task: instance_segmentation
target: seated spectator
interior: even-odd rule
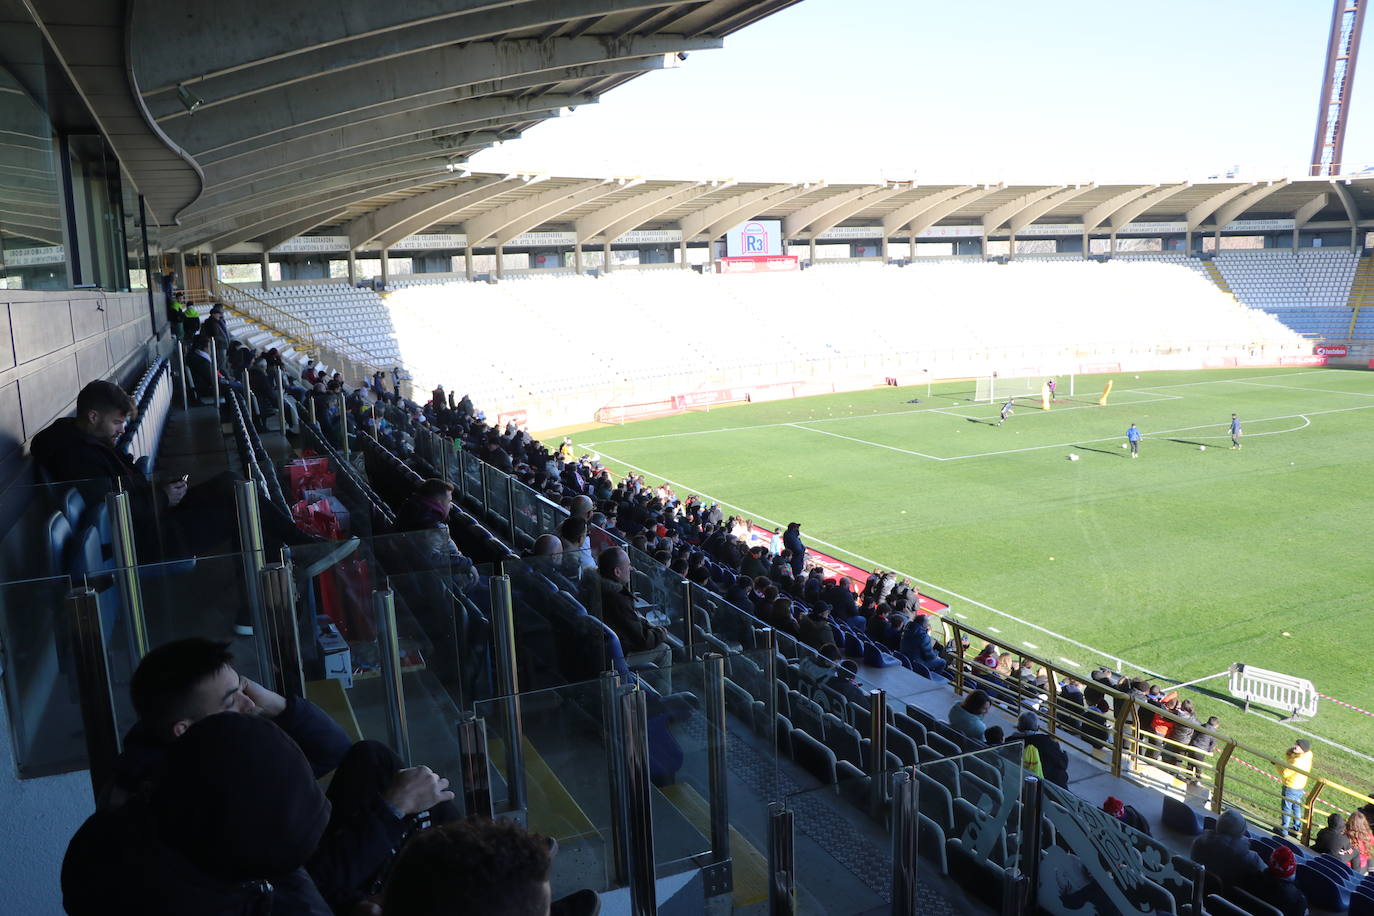
[[[117,809],[103,808],[87,819],[69,844],[62,867],[63,906],[71,916],[105,916],[114,912],[166,916],[263,913],[329,916],[331,905],[304,866],[316,855],[331,822],[331,805],[316,781],[316,774],[292,738],[263,717],[226,712],[205,717],[182,731],[163,756],[161,777],[152,789]],[[391,837],[398,843],[403,833],[396,831]]]
[[[592,556],[587,533],[588,525],[584,519],[569,515],[559,526],[558,535],[563,544],[561,565],[562,571],[569,576],[576,577],[584,570],[596,569],[596,562]]]
[[[986,726],[985,716],[992,706],[990,698],[986,692],[980,689],[971,691],[961,703],[954,704],[949,711],[948,720],[951,727],[977,741],[984,741]]]
[[[1356,811],[1351,814],[1345,826],[1345,835],[1350,844],[1353,856],[1351,866],[1359,874],[1366,874],[1370,873],[1371,857],[1374,853],[1374,837],[1363,811]]]
[[[1307,916],[1309,910],[1306,895],[1295,883],[1296,861],[1293,852],[1286,846],[1280,845],[1271,852],[1267,867],[1259,873],[1248,876],[1239,882],[1239,886],[1264,902],[1274,907],[1284,916]]]
[[[1087,741],[1094,751],[1099,750],[1106,746],[1109,740],[1108,716],[1111,708],[1109,701],[1105,696],[1100,696],[1097,706],[1089,705],[1085,706],[1081,712],[1082,722],[1081,736]]]
[[[1346,833],[1346,818],[1338,812],[1333,812],[1328,815],[1327,826],[1321,829],[1315,837],[1312,848],[1319,854],[1329,855],[1353,867],[1354,853],[1350,840]]]
[[[829,604],[833,615],[840,620],[848,620],[857,615],[857,607],[854,595],[847,578],[841,577],[834,580],[827,580],[822,592],[821,600]]]
[[[599,575],[602,619],[618,636],[627,664],[633,667],[650,663],[664,670],[672,664],[672,649],[662,628],[651,625],[635,607],[634,595],[630,587],[632,569],[628,555],[624,549],[615,547],[603,551],[596,564]],[[663,672],[660,682],[662,692],[669,692],[667,672]]]
[[[116,383],[96,380],[83,387],[77,397],[76,416],[59,418],[35,436],[30,447],[35,462],[56,482],[76,483],[89,506],[101,503],[116,483],[127,493],[140,563],[220,552],[238,531],[233,477],[227,471],[188,487],[185,477],[156,487],[116,445],[128,421],[138,414],[133,401]],[[286,514],[264,499],[260,503],[264,540],[271,546],[320,543],[323,539],[302,533]]]
[[[1068,757],[1056,739],[1040,730],[1040,719],[1034,712],[1026,711],[1018,717],[1017,730],[1007,738],[1008,742],[1022,741],[1024,745],[1023,759],[1026,763],[1026,768],[1061,788],[1068,788]]]
[[[1247,834],[1245,820],[1238,810],[1231,808],[1220,815],[1214,828],[1206,830],[1193,841],[1189,857],[1217,876],[1227,887],[1245,882],[1258,876],[1265,868],[1265,863],[1251,848]]]
[[[792,614],[792,599],[785,597],[778,597],[766,605],[767,611],[766,623],[778,632],[787,634],[796,639],[800,639],[800,630],[797,622]]]
[[[114,763],[112,782],[101,794],[100,809],[113,811],[136,798],[156,794],[160,784],[172,774],[181,739],[200,721],[228,711],[269,724],[295,749],[312,780],[332,772],[325,815],[329,825],[302,861],[327,901],[341,907],[372,892],[372,885],[391,852],[415,825],[415,816],[429,810],[436,821],[457,817],[448,783],[426,767],[403,768],[400,759],[386,746],[371,740],[352,744],[338,725],[306,699],[283,697],[236,673],[226,644],[193,637],[160,646],[144,657],[132,677],[131,694],[138,720],[124,739],[123,751]],[[210,780],[218,791],[229,791],[225,784]]]
[[[211,355],[211,337],[202,334],[196,338],[186,359],[187,370],[190,374],[197,396],[203,399],[215,395],[215,380],[218,375],[220,390],[228,389],[247,396],[244,388],[240,383],[224,375],[220,372]]]
[[[831,607],[822,603],[802,618],[798,625],[800,632],[801,641],[813,648],[818,649],[827,643],[833,643],[835,637],[830,625]]]
[[[388,916],[445,916],[461,912],[467,916],[592,916],[601,909],[596,892],[584,889],[550,904],[550,869],[558,845],[553,840],[527,831],[509,820],[468,819],[417,834],[406,844],[387,883],[383,911]]]
[[[1138,810],[1115,797],[1109,796],[1104,802],[1102,807],[1105,812],[1121,821],[1127,825],[1149,836],[1152,834],[1147,820]]]
[[[925,614],[915,613],[903,629],[900,644],[900,651],[910,659],[923,665],[933,674],[943,675],[946,668],[946,661],[936,652],[929,630],[929,619]]]
[[[984,742],[990,747],[1002,744],[1005,740],[1004,731],[1001,726],[993,725],[987,727],[984,733]]]
[[[403,531],[417,531],[431,529],[437,524],[447,524],[453,503],[454,484],[438,478],[431,478],[423,481],[397,513],[396,529]]]
[[[986,644],[982,651],[975,658],[975,662],[990,669],[997,669],[999,662],[999,657],[995,646],[991,644]]]

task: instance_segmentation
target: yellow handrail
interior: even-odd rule
[[[1216,761],[1197,759],[1196,780],[1205,786],[1207,776],[1211,776],[1210,810],[1220,813],[1228,803],[1246,802],[1257,819],[1268,811],[1244,790],[1246,783],[1237,772],[1235,781],[1241,788],[1226,791],[1228,769],[1235,762],[1237,768],[1253,767],[1261,772],[1272,773],[1288,764],[1278,756],[1258,751],[1226,735],[1148,704],[1142,704],[1135,696],[1096,682],[1092,683],[1118,707],[1114,720],[1114,731],[1107,745],[1111,773],[1119,777],[1138,762],[1157,768],[1167,776],[1180,778],[1183,767],[1162,760],[1172,740],[1153,737],[1145,744],[1149,750],[1158,749],[1161,760],[1152,760],[1141,750],[1139,712],[1142,707],[1172,723],[1185,724],[1216,739]],[[1049,694],[1046,730],[1053,734],[1063,727],[1071,734],[1079,733],[1072,721],[1072,707],[1052,701],[1061,677],[1084,681],[1082,673],[1063,668],[1014,644],[959,621],[951,615],[939,618],[952,637],[955,647],[953,685],[956,695],[984,685],[982,675],[990,671],[972,660],[973,654],[963,647],[963,636],[996,647],[999,655],[1006,654],[1032,663],[1045,671],[1048,682],[1043,692]],[[1303,802],[1301,834],[1305,842],[1310,834],[1314,807],[1324,791],[1339,791],[1354,803],[1351,808],[1374,802],[1374,798],[1331,781],[1314,771],[1306,774],[1314,781]],[[990,691],[995,698],[998,692],[1013,693],[1018,710],[1026,687],[1014,675]],[[1254,759],[1255,763],[1238,762],[1237,750]],[[1181,756],[1182,747],[1174,756]]]

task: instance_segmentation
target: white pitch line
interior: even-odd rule
[[[1255,437],[1282,434],[1302,430],[1311,424],[1311,420],[1307,417],[1303,416],[1303,423],[1297,426],[1286,429],[1245,434],[1242,438],[1251,438]],[[1223,440],[1231,438],[1229,433],[1221,435],[1195,436],[1188,437],[1192,439]]]
[[[1029,648],[1037,650],[1041,647],[1031,642],[1027,641],[1023,641],[1023,645]]]
[[[742,431],[790,426],[800,423],[815,423],[877,418],[911,414],[922,414],[932,412],[930,408],[925,409],[893,411],[868,414],[847,415],[842,417],[831,417],[809,418],[791,421],[692,431],[615,439],[581,442],[588,447],[603,443],[612,445],[624,442],[644,441]]]
[[[941,458],[912,450],[870,441],[801,425],[797,423],[791,423],[787,426],[802,430],[846,440],[857,443],[898,452],[937,461],[945,460]]]
[[[1107,653],[1001,610],[910,574],[894,569],[878,561],[850,551],[840,546],[809,535],[811,542],[830,548],[867,564],[870,568],[887,569],[925,588],[935,591],[1002,617],[1098,656],[1116,661],[1118,670],[1130,666],[1150,676],[1167,680],[1171,678],[1143,666],[1135,664],[1113,653]],[[712,496],[708,493],[613,457],[602,452],[603,456],[620,465],[664,481],[672,486],[691,491],[718,504],[742,511],[745,515],[780,527],[782,523],[751,511],[746,508]],[[1296,728],[1290,724],[1281,721],[1277,723],[1326,744],[1339,748],[1371,762],[1373,758],[1322,737]],[[1077,663],[1060,656],[1060,659],[1078,667]],[[988,626],[989,631],[1001,632],[995,628]],[[1348,408],[1345,410],[1355,410],[1368,408]],[[956,612],[956,616],[967,617]]]
[[[1333,372],[1338,371],[1333,369],[1319,369],[1311,371],[1285,373],[1241,378],[1215,379],[1204,381],[1140,387],[1134,387],[1128,390],[1139,391],[1149,391],[1181,387],[1188,387],[1206,385],[1237,383],[1274,378],[1289,378]]]

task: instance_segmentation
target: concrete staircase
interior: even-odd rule
[[[1351,315],[1347,338],[1353,338],[1357,321],[1362,308],[1374,305],[1374,258],[1366,254],[1359,259],[1348,299]]]

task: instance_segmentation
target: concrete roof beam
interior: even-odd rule
[[[461,222],[468,246],[475,248],[490,240],[498,247],[525,231],[575,207],[617,190],[618,186],[612,179],[592,179],[543,191],[499,207]]]
[[[1121,206],[1112,213],[1109,219],[1111,232],[1114,234],[1142,214],[1168,199],[1192,186],[1189,181],[1170,185],[1158,185],[1148,189],[1146,193]]]
[[[355,219],[342,228],[348,237],[350,249],[356,250],[375,239],[379,247],[385,249],[433,224],[424,220],[441,221],[448,216],[518,186],[521,182],[513,176],[487,175],[477,176],[462,184],[438,188],[379,208]]]
[[[1016,236],[1026,227],[1042,216],[1059,206],[1095,189],[1095,182],[1075,187],[1067,187],[1049,195],[1040,200],[1021,209],[1006,222],[1011,236]]]
[[[1224,205],[1254,187],[1254,184],[1246,183],[1224,188],[1214,193],[1188,210],[1185,217],[1188,233],[1194,233],[1213,214]]]
[[[649,190],[586,214],[575,222],[574,228],[577,244],[581,245],[602,234],[606,234],[604,241],[609,242],[658,215],[712,190],[709,182],[700,181],[680,183]],[[618,228],[622,224],[627,228]]]
[[[981,221],[984,235],[990,235],[1005,224],[1018,213],[1046,198],[1061,191],[1060,187],[1051,186],[1034,190],[997,206],[982,217]]]
[[[1221,229],[1266,198],[1289,184],[1290,179],[1284,179],[1254,187],[1221,206],[1214,215],[1214,221],[1217,229]]]
[[[905,192],[905,188],[882,187],[875,189],[869,187],[864,195],[843,204],[830,211],[810,224],[806,233],[809,238],[817,238],[846,219],[881,201]]]
[[[1310,221],[1318,213],[1327,206],[1330,200],[1330,194],[1322,193],[1300,206],[1294,213],[1295,229],[1300,229]]]
[[[790,184],[775,184],[758,189],[743,191],[723,200],[710,204],[678,221],[678,226],[684,242],[702,238],[708,241],[719,236],[706,234],[715,223],[728,220],[730,226],[756,213],[759,206],[773,196],[802,186]]]

